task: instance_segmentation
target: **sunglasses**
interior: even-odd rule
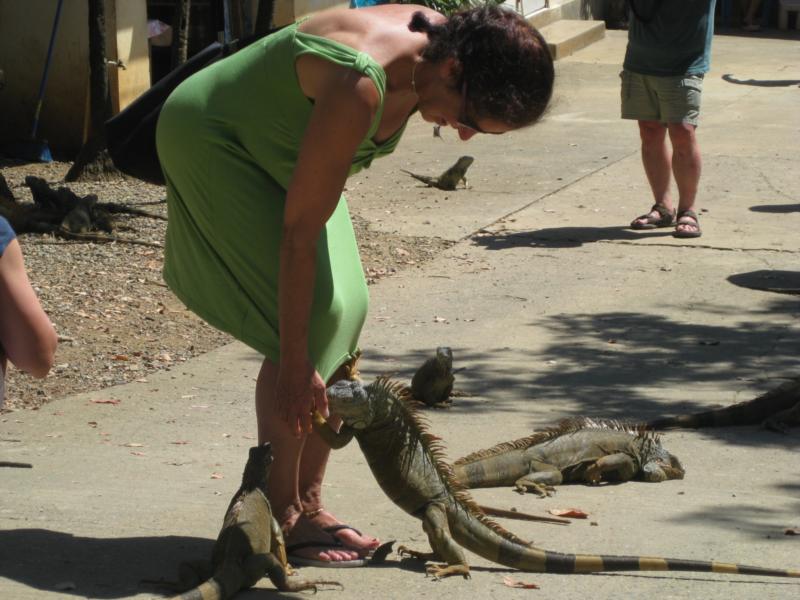
[[[467,115],[467,88],[466,81],[462,84],[461,105],[459,112],[459,117],[457,121],[457,126],[471,131],[475,133],[497,135],[497,132],[488,132],[481,129],[473,119]]]

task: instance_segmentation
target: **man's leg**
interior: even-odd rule
[[[324,542],[332,538],[302,516],[304,509],[300,493],[300,479],[301,463],[306,471],[303,478],[305,482],[312,481],[317,485],[315,497],[319,498],[319,490],[327,459],[327,453],[321,460],[318,452],[312,452],[318,461],[304,460],[309,435],[299,439],[294,437],[276,411],[275,391],[278,372],[277,365],[266,359],[262,365],[256,385],[256,410],[259,444],[268,441],[272,444],[273,459],[268,484],[268,494],[273,513],[281,528],[288,545],[311,541]],[[355,550],[327,548],[323,546],[297,550],[295,554],[308,558],[333,561],[351,560],[359,557]],[[311,492],[306,488],[303,496],[308,497]]]
[[[644,168],[653,196],[655,204],[661,206],[669,212],[672,212],[672,199],[670,193],[670,185],[672,170],[672,152],[666,141],[666,127],[658,121],[638,120],[641,143],[641,155]],[[645,217],[660,218],[661,214],[654,210],[646,215],[633,221],[631,226],[635,228],[639,224],[645,224]]]
[[[696,136],[696,126],[688,123],[668,123],[669,135],[673,150],[672,167],[679,193],[678,213],[688,210],[695,211],[696,199],[702,167],[702,163],[700,151]],[[699,225],[696,219],[685,215],[676,226],[676,232],[694,232],[699,231]]]

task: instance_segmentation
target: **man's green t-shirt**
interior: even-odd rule
[[[659,76],[671,76],[703,74],[709,70],[711,41],[713,36],[715,0],[630,0],[631,9],[629,23],[628,43],[624,64],[625,69],[639,74]]]

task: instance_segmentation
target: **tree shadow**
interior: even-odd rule
[[[511,248],[568,248],[579,247],[587,243],[593,243],[601,241],[633,241],[653,237],[672,237],[672,228],[664,228],[649,230],[635,230],[622,226],[612,227],[574,227],[548,228],[531,231],[512,233],[482,233],[472,237],[472,241],[475,245],[482,246],[489,250],[503,250]]]
[[[796,271],[776,270],[765,270],[756,271],[734,274],[727,278],[730,283],[745,288],[757,290],[788,294],[800,294],[800,272]]]
[[[612,312],[589,314],[558,314],[520,326],[533,330],[546,328],[554,342],[536,354],[503,346],[478,350],[453,346],[454,368],[469,364],[456,373],[455,389],[471,393],[471,397],[455,397],[450,415],[496,414],[501,418],[525,419],[533,429],[553,423],[542,421],[541,413],[564,401],[557,417],[586,416],[641,421],[669,415],[691,413],[712,408],[702,392],[710,387],[736,391],[735,402],[749,400],[784,382],[786,373],[796,373],[800,341],[782,322],[763,322],[758,316],[784,314],[797,317],[800,307],[795,300],[779,296],[762,308],[743,315],[739,306],[697,305],[692,311],[725,316],[726,325],[687,322],[652,313]],[[739,435],[729,436],[724,429],[705,429],[704,433],[731,445],[752,446],[800,447],[800,434],[782,435],[750,428],[747,435]],[[399,355],[382,354],[368,349],[369,364],[364,371],[379,363],[394,366],[384,371],[407,383],[415,370],[433,354],[433,348]],[[668,388],[672,399],[665,399],[647,391]]]
[[[800,212],[800,204],[778,204],[774,205],[762,205],[749,207],[752,212],[774,213],[783,214],[785,213]]]
[[[762,87],[787,87],[796,85],[800,87],[800,80],[763,80],[753,79],[741,80],[736,78],[730,74],[723,74],[721,78],[725,81],[732,84],[753,86]]]
[[[796,539],[784,533],[786,529],[795,524],[791,522],[776,524],[776,515],[783,519],[789,510],[796,514],[800,507],[800,502],[795,502],[791,509],[784,506],[773,508],[764,504],[716,505],[711,505],[671,517],[667,520],[674,523],[694,524],[699,528],[713,527],[722,530],[735,531],[752,539],[762,541],[766,537],[776,544],[796,544]],[[778,568],[789,567],[793,565],[769,565]],[[787,548],[788,553],[792,551]]]
[[[101,538],[78,536],[69,533],[42,529],[0,530],[0,577],[10,579],[34,589],[50,592],[58,591],[82,598],[122,598],[141,593],[169,596],[175,594],[159,585],[143,583],[148,580],[176,580],[179,561],[209,557],[215,540],[194,537],[168,536]],[[252,590],[246,597],[292,598],[296,595],[284,595],[273,589]]]

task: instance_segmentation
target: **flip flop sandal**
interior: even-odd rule
[[[681,230],[676,230],[673,234],[674,237],[679,238],[697,238],[701,237],[702,233],[697,215],[694,211],[690,210],[679,211],[675,224],[677,228],[678,225],[689,225],[697,228],[693,231]],[[694,222],[687,220],[691,218]]]
[[[360,536],[364,536],[360,531],[354,527],[346,524],[337,524],[320,528],[327,533],[338,542],[342,544],[344,548],[351,550],[358,551],[359,549],[348,546],[334,534],[339,531],[346,530],[351,530]],[[368,559],[372,557],[373,553],[377,549],[368,551],[366,557]],[[382,546],[378,546],[379,549]]]
[[[363,558],[348,560],[332,560],[316,559],[307,557],[299,556],[295,554],[298,550],[309,548],[319,548],[324,550],[331,549],[347,549],[343,544],[336,539],[332,542],[314,541],[300,542],[286,546],[287,559],[292,565],[299,566],[310,566],[324,568],[345,568],[362,567],[368,565],[368,560]]]
[[[663,227],[667,227],[672,226],[675,222],[673,212],[658,204],[654,204],[648,213],[639,216],[631,222],[630,228],[636,230],[645,230]],[[660,215],[656,218],[649,213],[656,212]],[[643,219],[644,223],[637,223]]]

